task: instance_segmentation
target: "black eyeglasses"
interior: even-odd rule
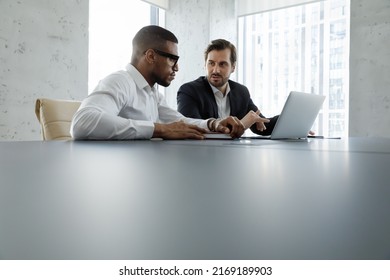
[[[179,59],[179,56],[169,53],[156,49],[152,49],[154,52],[162,56],[169,58],[170,61],[174,63],[170,66],[172,67],[175,67]]]

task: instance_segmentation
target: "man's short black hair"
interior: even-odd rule
[[[132,60],[137,60],[146,50],[150,49],[154,49],[165,50],[166,42],[169,41],[178,44],[178,39],[173,33],[166,29],[156,25],[150,25],[142,28],[137,32],[132,41],[133,51]]]

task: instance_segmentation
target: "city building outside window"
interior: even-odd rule
[[[350,0],[328,0],[262,13],[239,17],[238,22],[239,27],[238,50],[238,81],[244,84],[249,88],[253,100],[265,116],[271,116],[279,114],[290,91],[299,91],[327,96],[313,128],[316,134],[333,137],[347,136],[348,132],[349,63],[349,44]]]

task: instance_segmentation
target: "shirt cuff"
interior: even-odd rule
[[[135,139],[151,139],[153,135],[154,131],[154,123],[151,121],[137,121],[137,130]]]
[[[215,118],[212,118],[208,119],[201,121],[200,125],[198,126],[208,131],[208,132],[212,132],[211,131],[208,127],[208,125],[207,125],[209,120],[212,119],[213,119]]]

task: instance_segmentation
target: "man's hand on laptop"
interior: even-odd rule
[[[245,129],[249,128],[250,127],[254,124],[256,123],[256,126],[259,131],[263,131],[267,128],[266,127],[265,123],[269,123],[269,119],[263,118],[259,116],[260,112],[258,109],[256,112],[255,112],[251,110],[251,111],[246,114],[241,120],[241,121],[244,125]]]

